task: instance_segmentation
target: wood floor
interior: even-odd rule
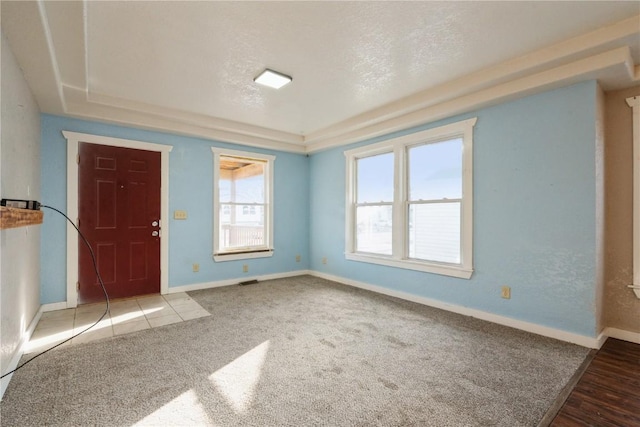
[[[595,426],[599,427],[616,426],[629,427],[640,426],[640,345],[609,338],[593,359],[550,425],[556,427],[581,426]]]

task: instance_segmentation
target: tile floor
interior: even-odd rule
[[[193,319],[211,315],[185,293],[176,293],[164,295],[154,295],[114,301],[110,303],[110,310],[100,322],[90,330],[62,345],[62,347],[115,336]],[[47,312],[43,313],[27,347],[26,353],[39,352],[59,343],[94,324],[105,311],[106,303],[82,305],[74,309],[69,309]]]

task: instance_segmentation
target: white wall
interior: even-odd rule
[[[2,33],[1,56],[0,176],[0,195],[4,198],[40,199],[40,114],[38,106],[26,82],[6,39]],[[26,331],[40,308],[40,225],[0,231],[0,369],[3,374],[15,366]],[[2,380],[2,394],[5,389],[9,378]]]

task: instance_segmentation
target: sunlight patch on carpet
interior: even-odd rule
[[[267,340],[210,375],[209,378],[219,392],[235,410],[237,414],[243,414],[248,410],[253,400],[255,389],[258,383],[270,344]]]
[[[171,425],[179,426],[182,425],[214,425],[199,401],[197,394],[192,390],[188,390],[135,424],[133,426],[148,426]]]

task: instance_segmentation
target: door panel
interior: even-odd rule
[[[160,153],[85,143],[80,143],[79,148],[79,228],[94,248],[100,272],[110,298],[121,298],[160,292],[160,238],[159,233],[160,209]],[[81,242],[79,254],[79,279],[78,296],[80,304],[104,300],[103,293],[95,274],[90,254]]]

